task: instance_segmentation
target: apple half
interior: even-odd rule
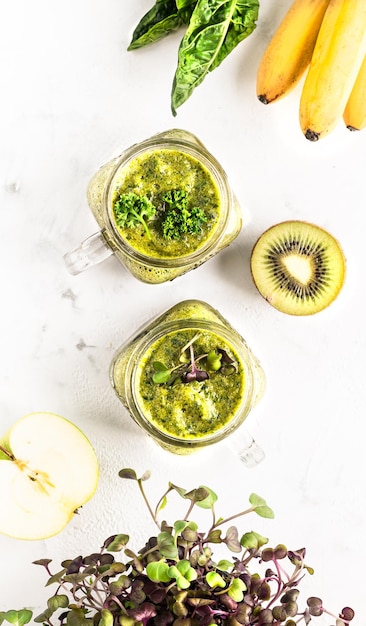
[[[65,418],[49,412],[34,412],[18,420],[0,440],[0,490],[1,496],[0,533],[19,539],[30,540],[40,540],[56,535],[68,524],[76,510],[93,496],[97,487],[99,475],[99,466],[93,447],[81,430]]]

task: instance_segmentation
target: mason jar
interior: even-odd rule
[[[242,224],[241,210],[222,167],[216,159],[194,135],[184,130],[173,129],[154,136],[125,150],[119,157],[113,159],[97,171],[88,185],[87,194],[88,203],[100,230],[64,256],[65,263],[70,273],[77,274],[114,254],[125,267],[140,281],[155,284],[171,280],[199,266],[231,243],[239,234]],[[170,226],[166,211],[169,206],[169,200],[176,191],[185,195],[184,206],[194,210],[202,219]],[[125,200],[128,194],[143,198],[153,205],[154,215],[150,221],[127,220]]]
[[[117,350],[110,367],[110,381],[119,399],[142,430],[161,446],[171,452],[184,455],[219,442],[229,437],[230,445],[247,465],[253,465],[262,459],[263,452],[253,439],[241,426],[251,411],[262,397],[265,385],[265,377],[261,366],[243,338],[216,309],[201,300],[187,300],[177,304],[142,327],[139,331]]]

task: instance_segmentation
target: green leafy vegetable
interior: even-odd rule
[[[128,50],[132,50],[157,41],[182,26],[188,25],[179,47],[177,67],[173,82],[171,97],[171,108],[173,115],[176,115],[176,109],[184,103],[209,72],[216,68],[242,40],[252,33],[256,26],[259,9],[259,0],[156,0],[155,4],[142,18],[135,29]]]
[[[22,626],[25,624],[29,623],[32,617],[32,611],[25,609],[19,611],[11,610],[4,612],[0,612],[0,625],[5,621],[9,622],[15,626]]]
[[[230,526],[223,538],[219,528],[230,521],[267,507],[265,500],[256,494],[251,494],[249,507],[225,518],[217,517],[215,509],[217,495],[208,487],[200,486],[189,491],[170,482],[154,507],[148,497],[144,483],[150,476],[149,470],[139,477],[132,468],[124,468],[119,471],[119,476],[136,482],[146,507],[158,531],[157,535],[150,536],[137,553],[126,547],[129,537],[124,534],[113,535],[105,540],[99,551],[61,561],[61,571],[53,575],[50,568],[51,560],[44,558],[34,562],[45,569],[48,579],[46,586],[56,585],[44,611],[34,616],[32,622],[52,626],[215,626],[297,626],[302,622],[308,626],[313,618],[324,617],[339,626],[349,626],[355,611],[347,606],[335,613],[328,611],[320,597],[310,595],[301,607],[299,587],[305,574],[312,574],[314,570],[305,564],[306,549],[288,550],[284,544],[264,547],[269,540],[253,531],[243,535],[239,543],[237,526]],[[183,515],[172,524],[160,519],[159,513],[171,492],[176,492],[184,502]],[[0,624],[23,626],[29,623],[33,615],[29,609],[0,612]],[[208,527],[204,531],[190,518],[195,506],[205,507],[209,512]],[[225,544],[229,556],[215,563],[211,544]],[[234,474],[230,477],[237,487],[235,498],[240,497],[240,476]],[[118,560],[111,553],[122,552]],[[340,575],[338,569],[335,574],[337,582]],[[176,511],[176,500],[171,505]]]
[[[162,228],[163,236],[167,239],[173,239],[178,240],[185,234],[197,234],[201,231],[203,223],[208,221],[202,209],[188,206],[188,195],[186,191],[182,190],[173,190],[166,192],[163,196],[163,201],[168,207],[164,213],[164,218],[162,222]]]
[[[127,50],[133,50],[160,40],[183,25],[188,24],[197,0],[156,0],[155,4],[142,18],[134,30],[131,41]]]
[[[213,71],[232,51],[240,42],[246,38],[255,30],[259,11],[259,4],[258,0],[237,0],[235,3],[234,10],[223,42],[213,62],[210,67],[210,71]]]
[[[175,0],[156,0],[155,4],[142,18],[134,30],[131,42],[128,47],[129,51],[157,41],[176,29],[184,23],[179,14]]]
[[[171,99],[172,114],[176,116],[176,109],[184,103],[191,95],[195,87],[201,84],[208,72],[216,68],[235,47],[255,29],[258,16],[259,0],[198,0],[192,15],[186,32],[181,42],[178,53],[178,64],[174,78]]]
[[[273,518],[274,514],[272,510],[267,505],[264,499],[252,492],[249,499],[252,505],[253,509],[259,516],[267,518]]]
[[[113,209],[117,225],[121,228],[133,228],[142,223],[147,236],[151,240],[151,235],[146,222],[150,220],[155,215],[156,209],[149,199],[145,196],[138,196],[137,194],[130,192],[131,193],[122,194],[118,196],[113,205]]]
[[[170,386],[175,384],[179,380],[183,383],[189,383],[193,381],[197,381],[201,382],[211,377],[205,369],[198,369],[197,363],[204,360],[206,363],[206,367],[209,371],[226,375],[230,375],[233,371],[237,371],[237,363],[223,350],[219,348],[211,350],[207,353],[195,355],[193,345],[199,336],[198,332],[180,351],[178,365],[174,365],[170,368],[160,361],[154,361],[153,364],[154,373],[152,377],[153,382],[157,384],[166,384]],[[236,370],[232,369],[228,369],[225,361],[229,360],[231,368],[236,367]],[[209,499],[206,506],[209,508],[213,502]],[[189,358],[186,357],[186,351],[189,351]]]
[[[176,0],[176,4],[179,11],[179,14],[184,24],[188,24],[193,11],[196,4],[197,4],[197,0]]]

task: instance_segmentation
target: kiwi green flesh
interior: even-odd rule
[[[293,315],[311,315],[324,309],[336,298],[344,282],[345,270],[345,261],[343,251],[335,238],[325,230],[310,223],[298,221],[287,221],[276,225],[264,232],[254,246],[251,257],[251,270],[254,282],[261,295],[274,307],[280,311]]]

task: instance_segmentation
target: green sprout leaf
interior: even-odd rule
[[[170,566],[168,573],[169,573],[170,577],[175,579],[178,587],[183,590],[189,588],[192,581],[196,580],[197,576],[196,570],[191,566],[189,561],[185,559],[182,559],[175,565]]]
[[[181,365],[175,366],[169,369],[162,363],[157,361],[153,363],[154,373],[152,379],[154,383],[159,384],[165,384],[172,385],[181,375],[185,370],[184,366],[182,369]]]
[[[167,383],[171,375],[171,370],[169,369],[163,364],[159,362],[154,362],[153,365],[155,371],[153,375],[153,382],[158,384],[162,384]]]
[[[185,498],[187,493],[186,489],[185,489],[173,484],[174,483],[169,482],[169,486],[170,490],[174,490],[183,498]]]
[[[209,533],[208,538],[207,538],[210,543],[222,543],[223,541],[221,537],[221,529],[214,529]]]
[[[68,607],[69,603],[69,601],[66,595],[62,594],[63,595],[56,595],[48,599],[47,604],[48,608],[53,612],[57,611],[60,608],[64,608]]]
[[[65,568],[52,575],[47,581],[45,586],[49,586],[52,585],[56,583],[60,583],[60,582],[62,578],[65,574],[66,573],[66,569]]]
[[[232,561],[229,561],[225,559],[221,559],[217,564],[217,568],[223,571],[229,571],[233,568],[233,564]]]
[[[112,581],[110,584],[110,593],[113,595],[120,595],[124,589],[126,589],[130,586],[131,582],[127,575],[122,574],[116,581]]]
[[[157,512],[161,511],[162,510],[166,507],[168,500],[165,494],[163,498],[162,497],[157,508]]]
[[[176,535],[180,535],[189,524],[189,522],[185,520],[177,520],[174,524],[174,528]]]
[[[6,612],[0,612],[0,625],[3,621],[7,621],[15,626],[22,626],[25,624],[29,623],[31,619],[33,614],[31,610],[25,609],[20,610],[10,610]]]
[[[169,371],[167,367],[161,362],[157,361],[156,361],[154,363],[153,361],[153,366],[156,372],[162,372]]]
[[[49,620],[52,616],[53,612],[51,609],[47,609],[32,619],[36,623],[43,623],[48,622],[49,624]]]
[[[165,557],[171,559],[176,559],[178,556],[178,550],[173,537],[169,532],[162,532],[157,535],[158,546],[160,553]]]
[[[68,613],[67,622],[67,626],[92,626],[92,620],[85,615],[89,612],[85,609],[75,607]]]
[[[125,469],[121,469],[118,473],[119,477],[127,479],[135,480],[137,481],[138,480],[136,472],[133,469],[129,468],[123,468]]]
[[[197,574],[196,570],[192,567],[191,566],[189,561],[185,559],[183,559],[177,562],[177,568],[181,575],[183,576],[190,582],[197,579]]]
[[[127,479],[134,480],[138,482],[145,481],[149,479],[151,475],[151,473],[149,470],[145,471],[143,475],[139,478],[138,478],[136,473],[134,469],[128,468],[122,468],[118,473],[119,477]]]
[[[243,581],[239,578],[234,578],[231,582],[229,587],[227,591],[228,595],[236,602],[242,602],[244,597],[244,593],[243,592],[247,590],[247,587]]]
[[[119,618],[119,622],[121,626],[134,626],[136,625],[136,621],[133,618],[126,615],[121,615]]]
[[[52,559],[41,559],[33,561],[33,564],[40,565],[46,567],[52,562]]]
[[[192,502],[193,503],[198,505],[205,501],[205,500],[210,494],[209,490],[207,488],[203,487],[199,487],[197,488],[185,493],[184,498],[191,500]],[[203,505],[202,508],[210,508],[212,507],[208,506]]]
[[[221,367],[222,354],[219,353],[215,351],[217,350],[212,350],[210,351],[209,351],[206,358],[209,371],[218,371]]]
[[[244,534],[241,538],[240,542],[243,547],[249,550],[257,550],[268,542],[267,538],[253,531]]]
[[[195,497],[195,501],[196,505],[204,509],[212,509],[213,505],[218,499],[216,493],[211,489],[205,486],[201,486],[196,491]]]
[[[169,571],[170,567],[164,560],[160,560],[160,561],[148,563],[146,567],[146,572],[151,581],[156,582],[168,582],[171,580],[171,576],[169,575]]]
[[[109,576],[113,577],[120,573],[124,572],[126,570],[126,566],[122,563],[118,562],[114,562],[109,565],[110,566],[107,565],[100,567],[99,570],[103,575],[104,576]]]
[[[110,611],[106,609],[102,609],[101,612],[101,618],[99,621],[98,626],[113,626],[113,622],[114,620],[113,615]]]
[[[211,588],[219,587],[220,588],[225,588],[226,584],[224,580],[220,574],[219,573],[215,571],[211,571],[206,574],[206,581]]]
[[[107,549],[110,552],[118,552],[125,548],[125,547],[129,541],[130,537],[126,534],[117,534],[119,535],[115,535],[111,542],[108,544]]]
[[[249,498],[251,504],[255,513],[262,517],[267,518],[274,518],[274,513],[272,509],[268,507],[265,500],[256,494],[252,493]]]

